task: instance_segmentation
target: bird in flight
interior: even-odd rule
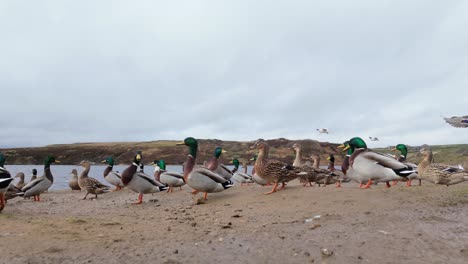
[[[454,127],[461,128],[467,128],[468,126],[468,116],[460,116],[462,117],[456,116],[454,116],[449,118],[443,117],[443,118],[447,123]]]
[[[329,133],[328,129],[324,128],[320,128],[322,129],[316,129],[319,133],[323,133],[328,134]]]
[[[368,138],[372,141],[379,141],[379,138],[377,137],[370,137]]]

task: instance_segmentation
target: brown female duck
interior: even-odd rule
[[[440,163],[433,163],[433,154],[431,148],[428,146],[423,146],[420,150],[419,154],[423,156],[423,160],[419,163],[418,168],[418,173],[420,178],[422,179],[436,184],[447,185],[447,186],[460,183],[468,180],[468,172],[463,170],[463,169]]]
[[[86,195],[83,199],[84,201],[89,193],[94,194],[97,200],[98,194],[102,194],[108,192],[109,190],[109,186],[103,184],[96,179],[88,176],[91,167],[91,163],[85,160],[80,162],[80,164],[84,169],[80,175],[78,181],[79,186],[81,189],[86,191]]]

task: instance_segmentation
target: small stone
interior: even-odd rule
[[[224,240],[221,236],[218,240],[220,242],[222,242]]]
[[[204,204],[207,202],[202,198],[198,198],[195,202],[196,205]]]
[[[180,252],[177,250],[176,250],[172,253],[177,254]]]
[[[192,227],[196,227],[197,223],[196,222],[192,222],[191,225]]]
[[[98,234],[98,237],[102,238],[103,236],[104,238],[104,234]]]
[[[235,214],[230,217],[235,218],[239,218],[243,216],[240,214]]]
[[[308,252],[304,252],[304,255],[307,257],[311,256],[310,255],[310,253]]]
[[[168,226],[167,230],[170,231],[172,230],[170,226]]]
[[[326,248],[321,248],[321,252],[322,256],[327,257],[331,256],[335,253],[333,251],[329,250]]]

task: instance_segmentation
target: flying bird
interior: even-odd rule
[[[315,129],[320,133],[328,134],[329,133],[328,129],[324,128],[320,128],[322,129]]]
[[[454,127],[459,128],[467,128],[468,126],[468,116],[460,116],[462,117],[456,116],[454,116],[449,118],[443,117],[444,121]]]
[[[368,138],[372,141],[379,141],[379,138],[375,137],[370,137]]]

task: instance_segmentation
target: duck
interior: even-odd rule
[[[221,175],[212,171],[204,166],[195,166],[196,162],[198,147],[198,142],[195,138],[191,137],[186,137],[183,142],[178,142],[177,145],[184,145],[188,147],[189,153],[187,156],[186,162],[184,164],[184,179],[187,185],[189,185],[194,190],[191,194],[196,194],[199,192],[204,192],[204,199],[207,200],[208,193],[214,193],[221,192],[233,186],[232,180],[227,179]]]
[[[87,161],[88,160],[84,160],[79,163],[79,165],[83,167],[84,169],[81,173],[78,179],[78,183],[81,190],[85,190],[86,192],[85,196],[81,199],[85,200],[87,198],[88,194],[94,194],[96,199],[98,198],[98,194],[108,193],[110,187],[102,183],[96,179],[88,176],[91,166],[91,162]]]
[[[313,162],[313,163],[312,167],[317,171],[316,182],[319,186],[320,187],[322,183],[324,188],[326,185],[337,184],[337,188],[338,187],[339,181],[338,175],[328,169],[324,169],[320,168],[320,159],[321,159],[319,154],[314,154],[310,156],[310,157]]]
[[[346,182],[348,180],[345,175],[341,170],[337,170],[335,167],[334,162],[335,164],[335,158],[333,154],[329,154],[327,158],[327,159],[329,162],[327,169],[336,175],[337,175],[338,180],[336,184],[337,186],[335,187],[340,188],[341,188],[341,184],[342,182]]]
[[[351,179],[359,183],[368,182],[363,188],[368,189],[373,182],[386,182],[388,188],[389,186],[388,182],[395,180],[400,181],[417,172],[412,167],[404,164],[387,155],[375,152],[368,149],[364,140],[359,137],[354,137],[347,142],[349,142],[347,146],[343,147],[343,151],[352,150],[352,154],[349,160],[349,166],[347,169],[346,176]]]
[[[247,170],[248,169],[247,164],[244,164],[244,172],[240,172],[239,169],[240,162],[239,161],[237,158],[235,158],[229,163],[234,165],[234,169],[232,171],[234,174],[232,178],[234,181],[240,183],[241,186],[246,183],[253,183],[252,176],[250,175],[248,175]]]
[[[71,190],[76,190],[81,191],[81,189],[78,182],[78,173],[76,169],[72,169],[71,173],[70,174],[71,177],[70,178],[68,184]]]
[[[303,160],[302,155],[302,146],[297,143],[292,144],[292,148],[295,152],[295,158],[293,162],[292,166],[300,168],[307,173],[304,173],[299,176],[300,183],[304,184],[302,185],[306,187],[308,183],[310,187],[314,186],[312,184],[317,181],[320,173],[320,171],[308,164]],[[323,175],[320,175],[320,178],[323,178]]]
[[[252,169],[252,180],[257,184],[263,186],[270,185],[270,183],[266,181],[266,180],[260,177],[255,171],[255,166]],[[257,155],[256,155],[249,160],[252,161],[253,161],[255,165],[255,162],[257,158]]]
[[[397,144],[396,146],[392,148],[392,151],[400,151],[400,155],[396,155],[395,158],[396,159],[401,162],[412,167],[413,169],[417,170],[417,165],[413,163],[408,162],[407,159],[408,149],[406,145],[404,144]],[[421,179],[420,179],[418,174],[416,173],[408,177],[407,178],[406,182],[406,186],[412,186],[412,180],[414,179],[418,179],[419,181],[419,186],[421,186]],[[394,180],[393,185],[395,185],[399,182]]]
[[[369,139],[372,141],[379,141],[379,138],[377,137],[373,137],[369,136]]]
[[[0,152],[0,212],[3,211],[6,202],[5,195],[11,184],[14,179],[13,177],[12,179],[10,172],[4,168],[4,164],[6,160],[4,154]]]
[[[5,193],[5,203],[9,200],[14,198],[20,196],[21,190],[22,189],[17,188],[15,185],[11,184],[7,191]]]
[[[142,158],[142,151],[137,151],[135,157],[134,155],[133,163],[122,172],[121,177],[123,185],[135,192],[139,194],[138,196],[138,200],[135,204],[143,204],[143,196],[144,194],[161,192],[168,189],[168,187],[160,182],[153,179],[148,175],[144,173],[137,171],[140,165]]]
[[[113,171],[113,167],[115,162],[113,158],[114,157],[107,157],[106,159],[101,161],[101,163],[103,163],[107,164],[107,166],[103,173],[103,176],[105,180],[114,186],[115,186],[115,190],[121,190],[123,186],[122,180],[121,179],[121,175],[115,171]]]
[[[457,184],[468,180],[468,171],[466,171],[460,167],[454,167],[446,164],[438,163],[433,163],[433,156],[432,149],[427,145],[420,148],[419,155],[423,155],[423,159],[418,165],[418,173],[420,178],[433,183],[447,186]]]
[[[167,185],[169,187],[167,191],[169,193],[173,192],[173,187],[179,187],[181,191],[183,185],[184,187],[185,183],[185,182],[183,174],[175,172],[167,172],[166,169],[166,165],[165,161],[161,159],[162,160],[154,160],[152,163],[148,164],[151,166],[155,166],[154,176],[155,180]]]
[[[268,159],[269,147],[266,141],[262,139],[258,139],[249,149],[257,149],[259,152],[254,166],[255,168],[255,172],[262,178],[269,182],[273,183],[273,186],[270,192],[264,193],[266,195],[271,194],[279,190],[283,189],[286,185],[286,183],[297,178],[298,177],[307,173],[297,167],[292,166],[277,160]],[[277,190],[278,186],[281,182],[282,186]]]
[[[454,127],[459,128],[467,128],[468,126],[468,116],[453,116],[449,118],[444,117],[442,118],[446,121],[445,122]]]
[[[219,159],[222,153],[227,153],[227,151],[220,147],[217,147],[214,152],[214,156],[210,159],[204,163],[204,166],[210,170],[214,172],[228,180],[233,176],[233,172],[228,168],[224,165],[219,162]]]
[[[33,175],[31,177],[29,182],[33,181],[37,179],[37,169],[33,168],[35,169],[32,169],[32,173]]]
[[[21,193],[19,195],[25,197],[23,198],[28,198],[32,196],[34,197],[34,201],[40,202],[40,194],[47,191],[53,183],[54,179],[50,168],[51,164],[56,163],[56,164],[61,162],[57,160],[52,156],[48,156],[44,162],[44,177],[39,177],[34,180],[30,182],[21,189]]]
[[[19,189],[20,189],[26,185],[24,181],[25,177],[25,174],[23,172],[19,172],[14,178],[19,178],[19,180],[16,184],[15,187]]]

